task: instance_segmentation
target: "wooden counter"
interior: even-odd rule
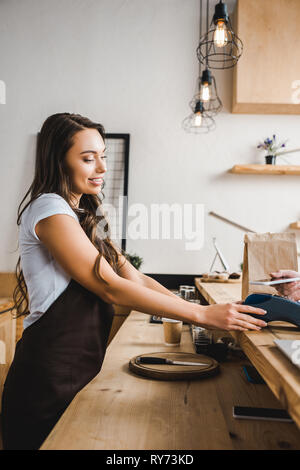
[[[285,322],[273,322],[260,331],[232,332],[231,334],[234,336],[245,353],[256,368],[263,377],[272,391],[292,417],[300,428],[300,369],[291,362],[277,347],[274,342],[274,339],[291,339],[300,340],[300,330],[295,326]],[[201,278],[196,278],[195,283],[199,291],[210,304],[219,303],[233,302],[241,299],[241,284],[229,284],[205,283],[201,282]]]
[[[169,450],[220,449],[300,449],[300,432],[294,424],[277,422],[235,420],[232,416],[232,405],[255,406],[269,406],[280,408],[280,404],[266,385],[253,385],[246,381],[241,369],[241,363],[248,362],[237,358],[221,364],[220,375],[200,380],[168,382],[148,379],[133,375],[128,368],[128,362],[132,357],[146,352],[175,351],[195,352],[188,325],[184,325],[181,347],[168,347],[163,344],[162,324],[149,324],[149,315],[133,311],[123,324],[108,348],[101,372],[83,389],[76,396],[41,447],[44,450],[64,449],[69,450],[93,449],[114,450],[134,450],[160,449]]]
[[[195,284],[200,293],[205,299],[209,304],[222,303],[231,303],[236,301],[241,300],[242,283],[223,283],[205,282],[201,282],[201,278],[195,278]]]

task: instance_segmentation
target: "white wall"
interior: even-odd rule
[[[131,134],[129,185],[129,204],[174,203],[204,203],[206,215],[211,209],[254,230],[275,232],[287,229],[290,222],[300,218],[299,176],[253,176],[228,174],[227,170],[235,164],[256,162],[263,158],[255,148],[259,140],[274,133],[289,139],[289,147],[299,147],[299,116],[234,115],[230,113],[232,86],[232,71],[219,71],[215,74],[225,110],[217,117],[217,130],[204,136],[185,134],[180,124],[190,111],[188,105],[194,92],[198,68],[196,53],[198,38],[198,0],[4,0],[0,3],[0,79],[6,83],[6,104],[0,104],[1,200],[0,271],[14,270],[18,255],[16,216],[17,207],[32,181],[34,162],[35,136],[45,119],[51,114],[64,111],[80,113],[103,123],[108,132],[126,132]],[[216,237],[233,269],[237,269],[242,260],[243,232],[211,217],[205,216],[205,244],[200,251],[185,251],[185,240],[129,240],[127,248],[145,258],[142,271],[150,273],[199,273],[209,268],[214,255],[212,236]],[[291,162],[300,163],[300,154],[286,158]],[[228,2],[231,11],[235,1]]]

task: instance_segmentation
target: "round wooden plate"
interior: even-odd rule
[[[129,363],[129,369],[136,374],[153,379],[164,380],[189,380],[200,379],[214,375],[219,372],[219,363],[212,358],[204,355],[180,352],[154,352],[152,353],[142,354],[131,359]],[[157,357],[161,357],[173,360],[193,362],[200,362],[208,364],[207,366],[192,366],[153,364],[141,364],[137,362],[137,357],[147,357],[145,356]]]

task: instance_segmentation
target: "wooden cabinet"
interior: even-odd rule
[[[8,371],[13,359],[15,350],[16,334],[16,319],[13,318],[12,314],[13,310],[9,310],[4,313],[0,313],[0,414],[1,412],[1,399],[2,395],[3,387]],[[12,307],[13,303],[7,299],[0,299],[0,312]]]
[[[14,272],[0,272],[0,300],[6,298],[13,300],[13,293],[16,286],[17,282],[16,276]],[[16,335],[15,339],[16,343],[21,337],[23,332],[23,324],[24,316],[16,318]],[[0,305],[1,308],[1,302]]]
[[[14,305],[13,298],[13,293],[16,283],[15,273],[11,272],[0,272],[0,414],[1,412],[1,402],[3,387],[8,371],[13,359],[15,351],[17,322],[22,328],[21,319],[16,320],[11,313],[15,314],[15,310],[13,310]],[[1,429],[0,431],[0,450],[1,448]]]
[[[237,65],[233,70],[233,94],[232,113],[260,114],[300,114],[300,62],[299,58],[300,42],[299,26],[300,22],[300,0],[237,0],[235,16],[235,31],[244,43],[244,51]]]

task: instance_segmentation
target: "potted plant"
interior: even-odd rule
[[[283,142],[277,142],[276,135],[274,134],[272,138],[273,139],[267,138],[265,139],[263,143],[261,143],[256,147],[260,149],[266,150],[267,154],[265,157],[266,164],[276,164],[276,158],[279,154],[288,153],[290,152],[279,152],[279,149],[283,148],[287,145],[286,144],[287,141]]]
[[[115,315],[114,316],[114,321],[112,327],[111,334],[110,332],[109,342],[111,341],[130,313],[132,308],[128,307],[114,304]],[[129,262],[130,262],[138,271],[141,266],[143,262],[143,259],[136,254],[132,254],[124,253],[124,255]]]
[[[126,253],[125,256],[132,265],[133,265],[138,271],[141,266],[143,262],[143,259],[136,254],[130,254]]]

